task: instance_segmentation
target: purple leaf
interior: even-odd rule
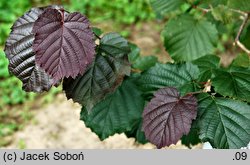
[[[35,34],[35,38],[33,48],[36,54],[36,63],[55,79],[56,81],[65,77],[70,77],[75,78],[79,74],[83,74],[85,71],[88,65],[92,63],[95,53],[95,47],[94,36],[89,23],[88,19],[84,16],[77,12],[68,14],[61,10],[54,9],[48,8],[42,13],[34,24],[33,31]]]
[[[143,114],[143,129],[145,132],[146,137],[150,142],[154,144],[159,148],[173,144],[176,144],[179,139],[184,135],[186,135],[189,133],[192,122],[192,120],[196,118],[197,112],[197,101],[195,97],[191,95],[187,95],[182,97],[180,97],[179,93],[176,88],[162,88],[155,93],[153,98],[148,104],[145,108]]]
[[[32,49],[33,39],[34,41],[34,35],[32,32],[32,28],[34,23],[40,14],[43,12],[44,8],[32,8],[32,9],[19,18],[17,20],[12,27],[12,30],[6,42],[5,49],[5,53],[9,61],[9,71],[20,79],[23,83],[23,89],[28,92],[32,91],[37,92],[47,91],[51,88],[53,80],[46,72],[35,64],[35,54]]]

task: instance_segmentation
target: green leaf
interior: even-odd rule
[[[140,56],[140,48],[138,48],[135,44],[131,44],[131,42],[129,45],[131,49],[131,51],[128,55],[129,61],[132,65],[132,66],[134,69],[138,69],[142,71],[146,70],[155,65],[158,61],[157,57],[153,56]]]
[[[92,27],[92,31],[93,31],[95,35],[99,36],[102,35],[103,31],[99,28],[95,27]]]
[[[250,10],[250,4],[249,0],[228,0],[228,3],[229,7],[230,7],[237,10],[241,10],[247,12],[249,12]]]
[[[215,91],[220,94],[224,96],[227,96],[236,98],[248,101],[249,103],[250,101],[250,70],[249,68],[235,67],[231,67],[228,71],[218,70],[215,71],[215,76],[212,80],[212,84],[215,88]]]
[[[205,56],[200,58],[192,62],[193,64],[197,65],[200,71],[202,72],[213,69],[219,68],[220,62],[220,58],[218,56],[214,55],[207,55]]]
[[[196,85],[195,81],[198,77],[199,75],[199,71],[198,67],[194,65],[189,63],[183,64],[171,64],[169,63],[165,64],[161,64],[157,63],[156,65],[152,67],[141,75],[137,82],[138,86],[139,86],[146,96],[152,96],[153,93],[157,90],[164,87],[174,87],[178,89],[181,93],[182,96],[188,92],[196,91]]]
[[[241,54],[239,55],[235,58],[230,66],[231,67],[235,66],[238,67],[243,67],[247,68],[250,67],[250,60],[249,55],[245,54]]]
[[[148,141],[145,136],[144,130],[143,132],[142,129],[142,119],[133,127],[132,131],[126,132],[125,133],[128,138],[135,138],[136,142],[143,144],[146,144]]]
[[[170,20],[165,27],[163,33],[165,45],[166,50],[167,50],[172,58],[177,61],[191,61],[199,58],[200,57],[204,56],[213,52],[218,39],[218,33],[216,28],[213,24],[209,22],[204,19],[196,19],[192,16],[186,14]]]
[[[198,96],[200,97],[198,112],[200,132],[200,138],[203,142],[208,141],[212,144],[213,147],[223,149],[228,149],[226,148],[234,149],[238,149],[245,146],[249,143],[250,139],[250,106],[245,103],[238,101],[225,98],[216,98],[212,97],[207,94],[203,94]]]
[[[129,44],[129,45],[131,49],[131,51],[128,55],[128,59],[131,64],[135,63],[135,62],[140,56],[140,49],[141,48],[137,47],[137,45],[130,43]]]
[[[201,73],[199,77],[199,81],[202,82],[206,82],[208,80],[212,78],[213,72],[214,69],[218,69],[220,65],[220,58],[218,56],[214,55],[207,55],[205,56],[204,56],[192,62],[193,64],[197,65]]]
[[[118,57],[121,57],[130,53],[130,51],[131,51],[127,40],[119,35],[120,34],[114,33],[108,33],[103,36],[100,42],[100,49],[110,55]]]
[[[94,106],[92,110],[88,113],[84,107],[81,113],[81,118],[85,123],[85,125],[98,135],[101,140],[103,140],[112,135],[116,133],[120,133],[124,132],[131,131],[135,125],[141,118],[142,113],[144,106],[144,101],[141,95],[141,93],[133,83],[133,82],[129,80],[125,80],[119,88],[112,94],[110,94],[103,100]]]
[[[186,2],[184,1],[186,0],[150,0],[151,5],[154,11],[159,15],[163,16],[168,13],[181,8],[179,7]]]
[[[97,54],[94,61],[84,74],[79,76],[75,79],[71,78],[65,78],[63,84],[63,90],[65,90],[66,95],[68,99],[72,98],[74,101],[86,106],[86,109],[89,110],[109,93],[113,92],[119,84],[123,81],[123,77],[130,74],[130,67],[127,61],[124,57],[120,58],[116,58],[112,56],[104,56]]]
[[[158,61],[157,57],[153,56],[147,56],[143,57],[139,57],[133,64],[132,67],[136,69],[138,69],[142,71],[146,70],[155,65]]]
[[[198,122],[196,119],[194,122],[193,120],[192,127],[191,125],[190,131],[188,135],[183,135],[181,139],[182,144],[185,145],[190,148],[194,145],[196,145],[200,143],[202,141],[199,138],[199,131]]]

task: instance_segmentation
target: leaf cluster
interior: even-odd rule
[[[151,0],[151,4],[156,13],[162,17],[168,17],[168,21],[165,26],[162,34],[164,38],[164,46],[174,61],[182,64],[163,64],[154,66],[140,76],[139,82],[146,98],[152,99],[149,104],[153,104],[157,107],[150,107],[145,110],[155,112],[162,110],[156,115],[151,116],[151,123],[144,129],[149,131],[146,137],[154,140],[159,140],[155,144],[167,145],[174,133],[168,133],[169,125],[159,126],[158,130],[164,130],[163,134],[159,131],[161,139],[155,137],[154,130],[151,130],[155,124],[154,119],[160,118],[165,123],[169,122],[171,113],[164,114],[163,112],[170,109],[167,100],[163,100],[165,109],[160,103],[155,104],[155,100],[163,98],[152,93],[158,89],[157,93],[164,92],[164,87],[176,87],[184,98],[188,94],[194,94],[198,100],[198,111],[197,118],[193,121],[191,130],[189,135],[185,135],[185,126],[182,127],[183,135],[183,143],[188,145],[197,143],[199,139],[203,142],[209,141],[214,148],[239,148],[246,145],[250,141],[249,128],[250,109],[249,104],[250,89],[249,70],[249,55],[245,54],[241,54],[226,68],[221,67],[220,57],[208,54],[218,54],[216,47],[222,34],[227,33],[221,29],[234,21],[242,21],[238,18],[245,18],[237,34],[236,41],[240,48],[246,52],[248,47],[247,37],[249,28],[243,29],[247,24],[250,7],[248,1],[226,0],[215,1],[213,0],[199,0],[195,1],[189,0],[180,0],[176,1],[166,0]],[[179,131],[178,123],[180,119],[175,122],[176,127],[175,130]],[[191,65],[193,69],[188,69],[187,65]],[[170,110],[174,110],[177,104]],[[241,42],[246,45],[239,44]]]
[[[200,142],[209,142],[216,148],[240,148],[246,146],[250,140],[250,78],[249,56],[244,54],[238,56],[227,69],[222,67],[218,56],[211,55],[218,40],[218,33],[217,26],[206,18],[192,11],[194,6],[201,5],[218,4],[214,1],[190,1],[152,0],[153,7],[160,15],[175,10],[183,3],[192,4],[190,9],[183,10],[182,14],[177,14],[168,21],[163,33],[166,49],[175,62],[161,63],[153,56],[142,57],[138,47],[116,33],[103,34],[100,29],[91,27],[87,17],[77,12],[70,13],[60,6],[53,6],[41,8],[33,8],[18,19],[14,24],[9,37],[6,43],[5,52],[9,61],[9,71],[23,81],[23,90],[39,92],[49,90],[50,86],[57,85],[63,80],[63,88],[68,99],[72,99],[82,105],[81,118],[90,129],[97,134],[101,141],[117,133],[124,133],[129,137],[133,137],[141,143],[151,142],[159,148],[174,144],[181,139],[185,145],[190,146]],[[228,1],[219,1],[223,4]],[[229,7],[234,7],[233,2]]]

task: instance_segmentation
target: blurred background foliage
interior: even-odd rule
[[[78,11],[86,15],[90,20],[94,26],[105,25],[105,24],[112,27],[110,30],[120,31],[123,36],[128,37],[131,35],[130,30],[130,25],[137,25],[143,22],[153,20],[155,16],[150,7],[149,1],[145,0],[1,0],[0,3],[0,140],[0,147],[8,144],[8,141],[2,139],[7,136],[10,135],[17,130],[23,127],[24,124],[32,118],[31,107],[38,107],[43,104],[51,102],[57,94],[61,91],[61,87],[52,89],[47,93],[39,95],[22,91],[22,83],[15,77],[9,74],[8,69],[8,61],[5,57],[4,50],[4,44],[11,30],[11,27],[15,20],[22,15],[32,7],[45,6],[55,4],[59,4],[64,6],[67,11]]]

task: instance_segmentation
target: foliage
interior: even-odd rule
[[[0,118],[5,118],[7,122],[1,121],[0,131],[5,129],[3,136],[9,135],[18,129],[22,122],[20,119],[15,116],[13,117],[10,111],[5,112],[6,109],[13,109],[12,105],[18,106],[16,113],[23,112],[24,107],[23,103],[38,97],[33,93],[26,93],[21,90],[22,86],[27,91],[32,88],[36,88],[36,92],[40,92],[45,90],[52,89],[47,93],[45,94],[38,100],[45,103],[53,101],[54,97],[62,88],[52,88],[51,87],[51,82],[40,82],[42,74],[38,74],[41,70],[36,67],[33,69],[29,70],[28,75],[33,74],[29,79],[25,79],[23,84],[15,77],[9,74],[8,67],[8,63],[2,50],[3,48],[1,45],[5,44],[6,39],[10,33],[13,22],[32,6],[43,6],[44,4],[57,3],[60,1],[52,0],[37,0],[33,1],[15,0],[10,0],[6,1],[0,1],[0,52],[0,113],[6,114]],[[121,25],[139,22],[139,21],[152,19],[155,15],[150,11],[150,7],[148,3],[142,0],[131,3],[123,0],[118,3],[110,3],[106,0],[98,1],[98,4],[88,0],[79,2],[79,0],[61,0],[62,4],[73,10],[77,8],[82,11],[89,11],[84,13],[91,17],[95,23],[99,23],[101,21],[111,21],[115,23],[117,27]],[[14,69],[15,75],[20,77],[22,73],[27,73],[24,67]],[[27,62],[30,64],[34,63],[34,57],[30,60],[30,54],[26,54]],[[12,60],[13,66],[20,62],[20,57]],[[32,84],[30,79],[36,79],[36,81]],[[139,8],[143,12],[137,12]],[[0,146],[4,143],[4,141],[1,141]],[[28,31],[22,31],[22,33],[26,33]],[[18,107],[19,103],[23,106]],[[122,16],[126,14],[126,18]],[[27,47],[32,46],[28,44]],[[105,7],[103,9],[103,3]],[[96,15],[100,15],[97,18]],[[43,87],[41,88],[42,83]]]
[[[213,1],[215,0],[174,1],[176,2],[161,0],[157,1],[151,0],[151,3],[155,11],[162,16],[167,16],[169,20],[166,24],[163,33],[165,47],[174,61],[192,61],[192,64],[198,66],[199,70],[196,78],[191,80],[196,84],[196,88],[190,89],[183,94],[190,92],[194,93],[206,92],[206,99],[200,94],[196,97],[201,98],[198,103],[198,117],[193,123],[192,127],[194,127],[202,142],[208,141],[216,148],[240,148],[240,146],[246,146],[250,139],[250,133],[248,128],[250,107],[245,101],[249,103],[250,86],[249,75],[249,55],[242,54],[235,59],[229,67],[225,68],[220,67],[220,58],[214,55],[207,55],[216,52],[216,45],[219,41],[219,37],[227,35],[240,35],[240,41],[236,40],[238,45],[242,48],[237,42],[242,42],[248,49],[248,39],[249,29],[246,24],[242,23],[242,27],[246,26],[243,33],[240,31],[236,34],[226,30],[232,24],[240,26],[241,18],[249,15],[248,11],[250,10],[249,3],[245,1],[227,0]],[[160,77],[157,75],[168,75],[170,71],[161,73],[159,68],[154,71],[150,70],[141,75],[142,79],[138,81],[146,92],[151,92],[155,90],[163,87],[163,85],[177,87],[181,93],[182,89],[178,86],[182,84],[180,80],[173,85],[171,83],[171,79],[175,80],[177,76],[182,74],[176,74],[175,79],[166,76]],[[189,132],[192,134],[185,136],[185,143],[193,142],[198,136],[193,136],[193,132]],[[189,6],[185,11],[179,7],[185,5]],[[177,70],[178,73],[182,73],[177,69],[170,69],[172,73]]]
[[[71,78],[64,79],[63,85],[63,89],[65,90],[67,98],[72,98],[74,101],[85,105],[88,110],[92,109],[93,106],[100,100],[104,98],[107,93],[113,92],[116,88],[121,83],[124,76],[126,75],[130,75],[130,67],[127,59],[122,56],[126,55],[122,51],[126,52],[129,47],[127,41],[119,35],[115,33],[109,33],[104,35],[100,42],[100,44],[96,51],[98,51],[95,59],[91,66],[89,66],[87,70],[84,74],[79,76],[75,79]]]
[[[59,6],[50,6],[45,8],[31,26],[34,37],[30,42],[35,60],[31,67],[38,65],[47,74],[53,78],[56,82],[62,80],[64,89],[68,98],[78,102],[82,105],[81,118],[89,128],[103,140],[115,134],[124,132],[129,137],[135,137],[138,142],[144,143],[148,141],[154,144],[159,148],[173,144],[182,138],[183,143],[189,146],[201,141],[204,142],[208,141],[216,148],[240,148],[246,146],[250,140],[250,105],[249,56],[242,55],[237,58],[226,68],[221,67],[219,57],[210,53],[216,53],[215,45],[218,41],[219,35],[223,33],[218,26],[218,21],[212,15],[206,14],[213,11],[202,7],[210,7],[214,5],[227,4],[227,0],[217,1],[210,0],[202,1],[166,1],[162,0],[158,1],[152,0],[153,8],[163,16],[168,15],[169,20],[166,25],[163,34],[166,49],[175,62],[169,63],[161,63],[152,57],[142,58],[138,47],[116,33],[109,33],[100,36],[101,31],[96,28],[90,28],[87,19],[77,12],[71,13]],[[229,0],[229,8],[233,7],[232,11],[239,10],[237,2]],[[21,54],[7,53],[7,58],[18,58]],[[180,10],[174,2],[189,6]],[[20,36],[9,37],[20,43]],[[29,67],[24,58],[22,65]],[[65,63],[71,65],[60,65],[60,62]],[[244,7],[243,12],[248,10],[247,6]],[[95,47],[95,53],[93,53],[92,47]],[[54,52],[48,55],[49,51]],[[48,79],[43,79],[46,83]],[[30,10],[39,10],[35,8]]]

